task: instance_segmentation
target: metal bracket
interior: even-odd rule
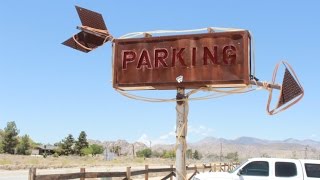
[[[187,97],[184,93],[184,89],[180,88],[178,88],[177,91],[176,99],[177,101],[178,106],[179,105],[183,105],[184,103],[183,99],[186,99]]]

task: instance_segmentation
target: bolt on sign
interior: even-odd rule
[[[167,90],[179,88],[183,88],[190,89],[202,87],[238,87],[250,84],[250,35],[248,31],[233,31],[231,32],[217,32],[201,34],[183,35],[152,37],[125,39],[115,39],[113,46],[113,86],[118,89],[125,90],[162,89]]]

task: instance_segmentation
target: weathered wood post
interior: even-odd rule
[[[127,180],[131,180],[131,167],[127,167],[126,177],[127,175],[126,179],[127,177]]]
[[[85,168],[80,168],[81,177],[80,180],[85,180]]]
[[[183,101],[187,99],[185,95],[185,89],[181,88],[177,88],[177,93],[176,100],[177,98],[176,109],[177,113],[176,126],[176,179],[179,180],[185,180],[187,175],[186,170],[186,145],[187,125],[187,101]]]
[[[149,169],[148,165],[145,165],[145,180],[148,180],[148,173]]]
[[[171,170],[171,174],[173,171],[173,165],[170,165]],[[173,180],[173,176],[170,176],[170,180]]]
[[[36,168],[30,168],[29,171],[29,180],[35,180],[36,178]]]

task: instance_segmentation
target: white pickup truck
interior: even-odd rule
[[[320,180],[320,160],[305,160],[291,159],[269,158],[252,158],[243,163],[231,172],[212,172],[202,173],[198,174],[191,179],[193,180]]]

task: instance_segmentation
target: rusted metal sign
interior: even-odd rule
[[[107,34],[109,33],[103,19],[102,15],[84,8],[76,6],[76,9],[78,13],[80,19],[82,23],[82,26],[83,27],[78,27],[81,31],[62,43],[63,44],[70,47],[83,52],[89,52],[93,49],[104,44],[108,39],[106,38],[108,38],[105,34],[88,32],[87,30],[83,28],[84,27],[89,27],[92,29],[97,29],[105,31]]]
[[[292,75],[288,69],[286,67],[285,72],[282,85],[280,96],[277,107],[278,108],[289,102],[304,93],[303,89],[297,81]]]
[[[221,32],[201,34],[153,37],[126,39],[117,39],[114,41],[113,62],[113,86],[118,89],[125,90],[160,89],[167,89],[186,88],[188,89],[209,86],[232,87],[250,84],[250,35],[248,31],[235,31],[233,32]]]

